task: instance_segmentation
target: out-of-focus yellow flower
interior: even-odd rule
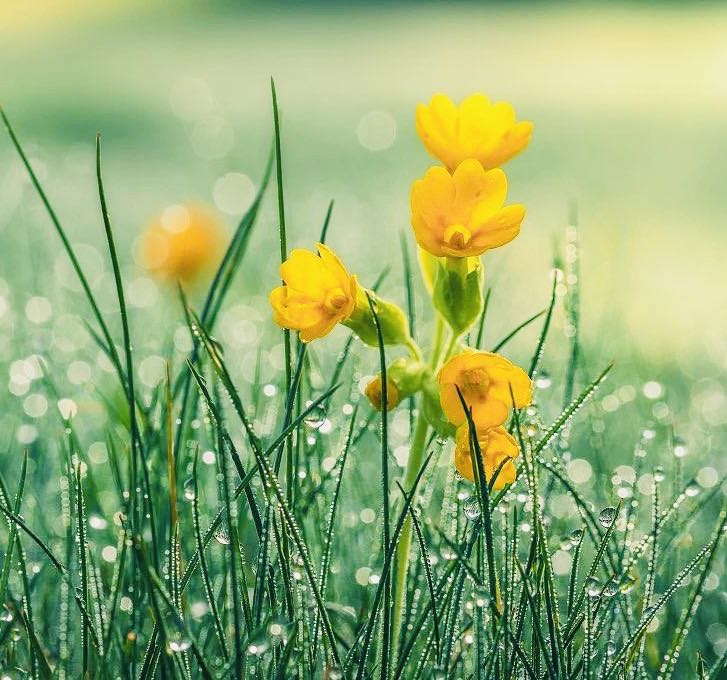
[[[141,237],[140,246],[141,259],[145,267],[157,277],[177,281],[188,283],[207,271],[220,259],[224,240],[224,231],[222,223],[208,208],[193,204],[168,206],[157,218],[152,221]]]
[[[508,102],[491,103],[484,94],[474,94],[464,99],[458,108],[447,95],[433,95],[429,105],[419,104],[416,110],[416,129],[427,150],[453,171],[465,159],[476,159],[486,168],[497,168],[523,150],[529,142],[532,134],[533,124],[528,121],[516,122],[514,109]]]
[[[369,382],[365,389],[365,394],[375,409],[381,411],[383,407],[383,388],[381,376],[380,374]],[[391,380],[387,378],[387,411],[391,411],[400,403],[401,399],[399,391],[395,384]]]
[[[295,249],[280,267],[280,275],[285,285],[274,288],[269,297],[276,323],[284,328],[299,331],[301,340],[307,342],[327,335],[336,324],[348,318],[355,309],[358,285],[355,277],[350,275],[336,254],[323,244],[317,244],[318,254],[302,249]]]
[[[493,485],[494,489],[498,490],[515,481],[516,477],[516,468],[513,461],[520,453],[516,440],[501,426],[486,430],[478,430],[477,437],[481,451],[486,481],[490,481],[497,470],[502,465]],[[476,481],[472,463],[470,434],[468,424],[464,423],[456,431],[455,464],[456,468],[461,475],[472,482]],[[502,462],[509,458],[506,463]]]
[[[461,163],[451,176],[443,167],[431,167],[423,178],[415,181],[412,187],[410,198],[413,228],[417,241],[422,248],[437,257],[449,256],[457,258],[478,256],[487,250],[501,246],[511,241],[518,235],[525,212],[524,206],[516,204],[503,207],[507,192],[507,178],[501,168],[485,171],[477,160],[469,159]]]
[[[493,353],[468,350],[450,359],[441,369],[438,375],[440,386],[440,402],[445,415],[452,424],[459,426],[467,421],[457,391],[458,386],[465,402],[472,410],[472,418],[478,428],[483,430],[501,425],[506,421],[512,403],[511,388],[516,408],[523,408],[532,402],[532,382],[525,371],[501,356]]]

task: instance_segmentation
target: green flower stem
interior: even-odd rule
[[[444,321],[442,315],[438,313],[436,315],[436,321],[433,346],[429,366],[432,371],[436,368],[444,337]]]
[[[403,610],[406,598],[406,585],[412,540],[412,526],[411,517],[407,516],[401,532],[396,551],[393,612],[391,645],[392,661],[392,667],[396,667],[397,656]],[[407,493],[411,488],[423,463],[427,440],[428,424],[420,411],[417,419],[406,468],[403,486]]]
[[[422,361],[422,354],[420,349],[416,342],[410,337],[408,337],[405,343],[405,346],[409,352],[412,358],[418,361]]]

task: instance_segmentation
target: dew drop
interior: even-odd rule
[[[595,598],[599,596],[601,592],[601,585],[598,579],[590,575],[585,582],[585,586],[586,594],[591,598]]]
[[[578,545],[581,541],[583,537],[584,533],[583,529],[579,528],[575,528],[570,534],[570,538],[569,539],[572,545],[574,546]]]
[[[184,486],[184,491],[183,491],[185,499],[192,502],[195,498],[194,479],[190,477],[185,481]]]
[[[693,497],[699,494],[701,490],[699,483],[694,479],[689,482],[685,488],[685,494],[690,497]]]
[[[475,521],[479,519],[481,513],[479,501],[477,498],[470,498],[463,504],[464,513],[467,519],[471,521]]]
[[[616,509],[610,506],[605,508],[600,512],[599,517],[599,521],[603,527],[608,528],[612,525],[616,517]]]
[[[223,545],[230,545],[230,537],[226,529],[222,528],[216,531],[214,535],[216,540]]]

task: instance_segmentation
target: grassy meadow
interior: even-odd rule
[[[0,10],[0,103],[9,123],[0,130],[0,570],[0,678],[18,678],[646,678],[727,678],[725,446],[727,321],[721,311],[724,284],[723,121],[727,100],[720,69],[727,59],[720,28],[727,16],[720,6],[625,5],[357,6],[345,12],[324,5],[235,8],[227,4],[110,3],[102,8],[79,2],[36,14]],[[407,478],[420,405],[413,397],[382,416],[362,394],[368,381],[404,350],[366,345],[344,327],[307,345],[274,325],[268,301],[284,249],[312,248],[322,236],[364,283],[405,310],[413,337],[429,358],[437,328],[409,224],[409,186],[431,163],[414,130],[414,106],[440,90],[457,99],[477,89],[513,103],[520,117],[536,122],[531,146],[507,166],[511,201],[526,204],[528,214],[517,242],[484,256],[487,307],[467,336],[470,345],[502,353],[534,378],[534,401],[507,421],[521,448],[516,482],[501,490],[462,479],[453,466],[453,441],[425,429],[423,465]],[[144,261],[143,230],[167,208],[179,203],[203,205],[222,223],[224,248],[205,273],[178,286],[151,274]],[[412,541],[402,582],[401,535]],[[275,126],[269,76],[277,86],[279,126]]]

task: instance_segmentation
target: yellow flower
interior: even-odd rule
[[[502,466],[494,482],[493,488],[498,490],[515,481],[516,477],[516,468],[513,461],[520,453],[516,440],[501,426],[483,431],[478,430],[477,436],[482,456],[484,470],[486,479],[490,481],[501,464]],[[468,424],[464,423],[456,431],[455,464],[456,468],[461,475],[472,482],[476,481],[472,463],[470,444],[470,434]]]
[[[533,123],[528,121],[516,122],[514,109],[509,103],[499,102],[492,104],[484,94],[474,94],[464,99],[458,108],[447,95],[433,95],[429,105],[419,104],[416,110],[416,129],[427,150],[453,171],[465,159],[476,159],[487,169],[500,166],[523,150],[528,144],[532,135]]]
[[[470,159],[461,163],[451,176],[443,167],[431,167],[423,178],[415,181],[411,191],[412,224],[417,241],[422,248],[437,257],[449,256],[457,258],[478,256],[487,250],[501,246],[511,241],[518,235],[525,212],[524,206],[516,204],[503,207],[507,192],[507,178],[501,169],[485,171],[478,161]]]
[[[440,402],[445,415],[452,424],[459,426],[467,421],[457,391],[458,386],[465,402],[472,410],[472,417],[478,428],[482,430],[502,425],[507,418],[513,400],[510,393],[511,387],[516,408],[523,408],[532,402],[532,383],[526,372],[501,356],[493,353],[469,350],[450,359],[441,369],[438,375],[440,386]]]
[[[224,231],[221,221],[208,209],[201,205],[170,205],[150,224],[142,236],[140,243],[140,253],[142,262],[147,269],[159,278],[190,282],[209,269],[220,259],[224,238]]]
[[[365,389],[365,393],[372,405],[377,411],[381,411],[383,407],[383,394],[381,374],[380,374],[369,382]],[[399,391],[395,384],[387,378],[387,412],[393,409],[399,404],[401,399]]]
[[[322,244],[317,244],[318,256],[307,250],[295,249],[280,267],[280,275],[285,284],[274,289],[269,296],[276,323],[284,328],[299,331],[301,340],[307,342],[327,335],[336,324],[348,318],[355,308],[358,284],[355,277],[350,275],[335,253]]]

